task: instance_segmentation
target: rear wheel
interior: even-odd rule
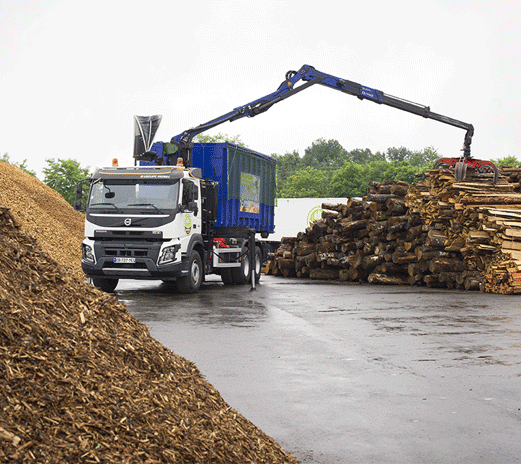
[[[179,292],[184,293],[194,293],[199,290],[203,280],[203,274],[204,272],[202,264],[201,256],[197,251],[193,250],[190,255],[189,264],[189,270],[188,275],[181,277],[177,279],[177,285]]]
[[[232,268],[232,275],[234,283],[238,285],[244,285],[248,283],[250,279],[251,266],[250,265],[250,257],[247,248],[244,248],[242,252],[245,253],[241,259],[241,266],[239,267]]]
[[[105,292],[109,293],[113,293],[118,284],[119,280],[120,279],[112,279],[96,277],[93,277],[92,280],[94,286]]]

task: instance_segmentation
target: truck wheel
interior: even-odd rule
[[[262,266],[262,252],[260,248],[256,246],[255,251],[255,267],[254,265],[255,273],[255,279],[256,283],[258,283],[260,279]]]
[[[250,273],[251,269],[250,262],[250,258],[248,252],[241,258],[241,266],[239,267],[232,268],[232,275],[234,283],[238,285],[243,285],[247,284],[250,280]],[[249,250],[246,247],[243,251]]]
[[[220,274],[221,272],[221,278],[222,282],[226,285],[233,285],[234,283],[232,272],[232,268],[222,268]]]
[[[189,272],[187,276],[184,276],[177,279],[177,285],[179,292],[184,293],[196,293],[199,289],[202,283],[203,277],[203,269],[201,257],[197,251],[193,250],[190,255],[189,264]]]
[[[92,281],[94,286],[105,292],[109,293],[113,293],[118,284],[119,280],[120,279],[110,279],[94,277],[93,276]]]

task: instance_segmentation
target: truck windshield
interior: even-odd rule
[[[132,180],[117,180],[113,179],[107,180],[102,179],[92,185],[89,201],[88,209],[108,209],[118,212],[131,209],[147,209],[147,213],[162,213],[166,210],[172,210],[178,205],[179,191],[179,180],[169,183]]]

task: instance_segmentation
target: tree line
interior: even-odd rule
[[[404,147],[390,147],[384,152],[372,152],[369,148],[346,151],[337,140],[326,140],[322,138],[312,143],[310,147],[306,148],[303,157],[296,151],[282,155],[272,155],[277,161],[277,187],[276,197],[281,198],[326,197],[360,197],[366,195],[369,181],[399,180],[412,183],[421,179],[414,174],[433,168],[434,164],[441,156],[433,146],[419,150],[411,150]],[[521,161],[513,156],[491,160],[497,165],[521,166]]]
[[[415,174],[433,166],[435,161],[440,157],[432,146],[419,151],[410,150],[404,147],[390,147],[384,152],[372,152],[369,148],[346,151],[337,140],[317,139],[310,147],[306,148],[303,157],[296,151],[282,155],[273,155],[277,160],[277,197],[282,198],[315,197],[337,197],[362,196],[367,193],[367,186],[369,181],[400,180],[410,183],[415,181]]]
[[[433,167],[435,161],[441,157],[433,147],[427,147],[421,150],[411,150],[404,147],[390,147],[384,152],[373,152],[367,148],[348,151],[335,139],[327,140],[320,138],[305,149],[303,157],[297,150],[280,155],[274,154],[270,155],[277,160],[276,175],[276,197],[283,198],[360,197],[366,195],[369,181],[399,180],[411,183],[419,179],[415,175]],[[82,167],[76,159],[46,159],[47,166],[43,169],[44,183],[58,192],[72,205],[74,204],[76,183],[93,175],[89,167]],[[231,136],[220,133],[214,136],[198,135],[193,141],[207,143],[228,142],[246,146],[238,135]],[[9,154],[5,152],[0,161],[13,164],[32,175],[37,176],[30,168],[26,159],[20,163],[11,161]],[[492,161],[498,165],[521,166],[521,162],[514,155]]]

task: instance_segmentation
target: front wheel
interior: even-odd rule
[[[203,280],[203,276],[204,272],[201,257],[197,251],[193,250],[190,255],[189,264],[189,271],[188,275],[181,277],[177,278],[177,284],[178,290],[182,293],[196,293],[200,288]]]
[[[111,279],[105,278],[93,277],[92,280],[93,285],[103,291],[109,293],[113,293],[118,284],[119,280],[120,279]]]

